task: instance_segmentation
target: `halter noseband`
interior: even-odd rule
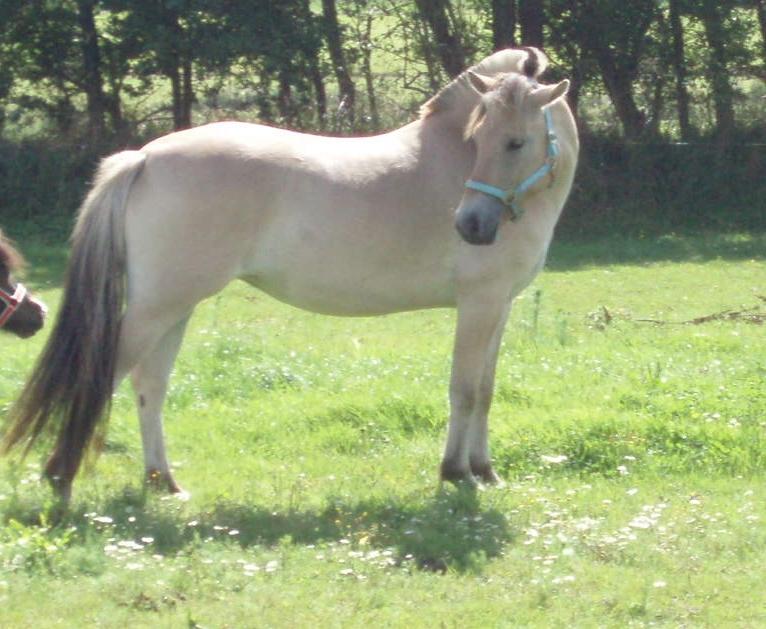
[[[512,221],[522,217],[525,210],[517,204],[517,200],[546,175],[552,172],[560,152],[557,135],[554,130],[550,108],[545,108],[544,115],[546,125],[547,147],[547,154],[544,163],[533,173],[514,188],[506,190],[483,182],[470,179],[464,184],[466,188],[483,193],[499,200],[510,209]]]
[[[20,283],[17,283],[13,294],[12,294],[0,288],[0,305],[2,305],[2,309],[0,312],[0,328],[4,326],[10,318],[16,311],[26,296],[27,291],[24,285]]]

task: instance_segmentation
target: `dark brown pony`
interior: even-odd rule
[[[21,269],[24,265],[24,261],[21,255],[12,245],[0,229],[0,329],[13,333],[22,338],[30,337],[42,328],[46,312],[44,304],[31,296],[23,285],[13,279],[12,273]]]

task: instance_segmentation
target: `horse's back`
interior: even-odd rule
[[[172,133],[152,141],[141,149],[151,157],[165,157],[176,156],[182,159],[208,159],[212,157],[229,161],[243,161],[249,164],[271,162],[284,167],[297,166],[303,170],[320,167],[325,171],[340,171],[347,168],[357,170],[365,164],[376,162],[384,166],[400,162],[402,158],[402,146],[410,135],[410,125],[392,132],[362,137],[349,137],[327,136],[301,132],[258,124],[233,121],[212,123]]]

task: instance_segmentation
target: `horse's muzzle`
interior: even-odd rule
[[[21,338],[29,338],[38,332],[44,325],[47,313],[47,308],[44,303],[33,298],[28,293],[4,326],[5,330]]]
[[[477,245],[489,245],[495,241],[504,206],[498,201],[486,198],[477,201],[461,204],[456,213],[455,227],[463,239],[470,244]]]

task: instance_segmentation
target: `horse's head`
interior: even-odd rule
[[[565,80],[555,85],[540,85],[532,76],[515,72],[489,77],[470,71],[468,75],[472,85],[481,95],[479,103],[472,112],[465,130],[465,139],[475,142],[476,158],[466,191],[456,212],[456,228],[464,239],[471,244],[491,244],[495,239],[500,222],[505,213],[512,219],[519,217],[524,208],[524,195],[548,184],[558,151],[552,119],[544,113],[544,108],[567,91],[570,82]]]
[[[44,304],[31,296],[23,285],[13,279],[12,272],[19,269],[23,263],[22,257],[3,236],[0,231],[0,328],[23,338],[30,337],[42,328],[47,310]]]

